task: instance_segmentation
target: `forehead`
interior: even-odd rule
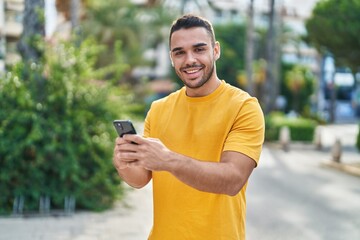
[[[184,28],[174,32],[171,37],[170,42],[170,47],[171,49],[180,47],[183,48],[188,46],[192,46],[199,43],[206,43],[211,46],[211,37],[210,35],[205,28],[201,27],[192,27],[194,28],[184,29]]]

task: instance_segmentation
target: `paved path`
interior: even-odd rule
[[[27,218],[0,218],[0,240],[108,240],[112,239],[127,240],[139,240],[146,239],[151,228],[152,220],[152,207],[151,184],[141,190],[134,190],[130,189],[123,203],[120,203],[112,210],[100,213],[91,213],[87,212],[77,213],[72,216]]]

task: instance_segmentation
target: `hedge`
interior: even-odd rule
[[[265,118],[266,124],[265,141],[275,141],[279,140],[279,135],[281,127],[285,126],[289,127],[290,131],[291,139],[293,141],[298,141],[311,142],[313,141],[315,129],[317,125],[317,122],[313,120],[300,117],[288,117],[282,113],[275,112],[270,114]]]

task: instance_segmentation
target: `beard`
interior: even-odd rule
[[[177,74],[186,87],[193,89],[196,89],[201,87],[208,82],[211,77],[212,77],[214,70],[214,62],[211,66],[210,70],[207,72],[205,72],[204,76],[198,82],[194,81],[188,81],[184,80],[180,77],[181,75],[179,73]]]

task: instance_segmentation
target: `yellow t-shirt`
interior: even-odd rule
[[[145,136],[159,139],[171,150],[198,160],[219,162],[222,151],[235,151],[240,152],[252,158],[257,163],[259,159],[264,139],[264,123],[263,114],[257,100],[251,97],[245,92],[222,81],[221,85],[210,95],[203,97],[193,98],[186,96],[185,88],[153,103],[145,121]],[[168,172],[153,172],[154,225],[148,239],[153,240],[186,240],[190,239],[199,240],[232,240],[245,239],[245,219],[246,203],[245,196],[246,186],[234,197],[223,194],[214,194],[197,190],[183,183]]]

